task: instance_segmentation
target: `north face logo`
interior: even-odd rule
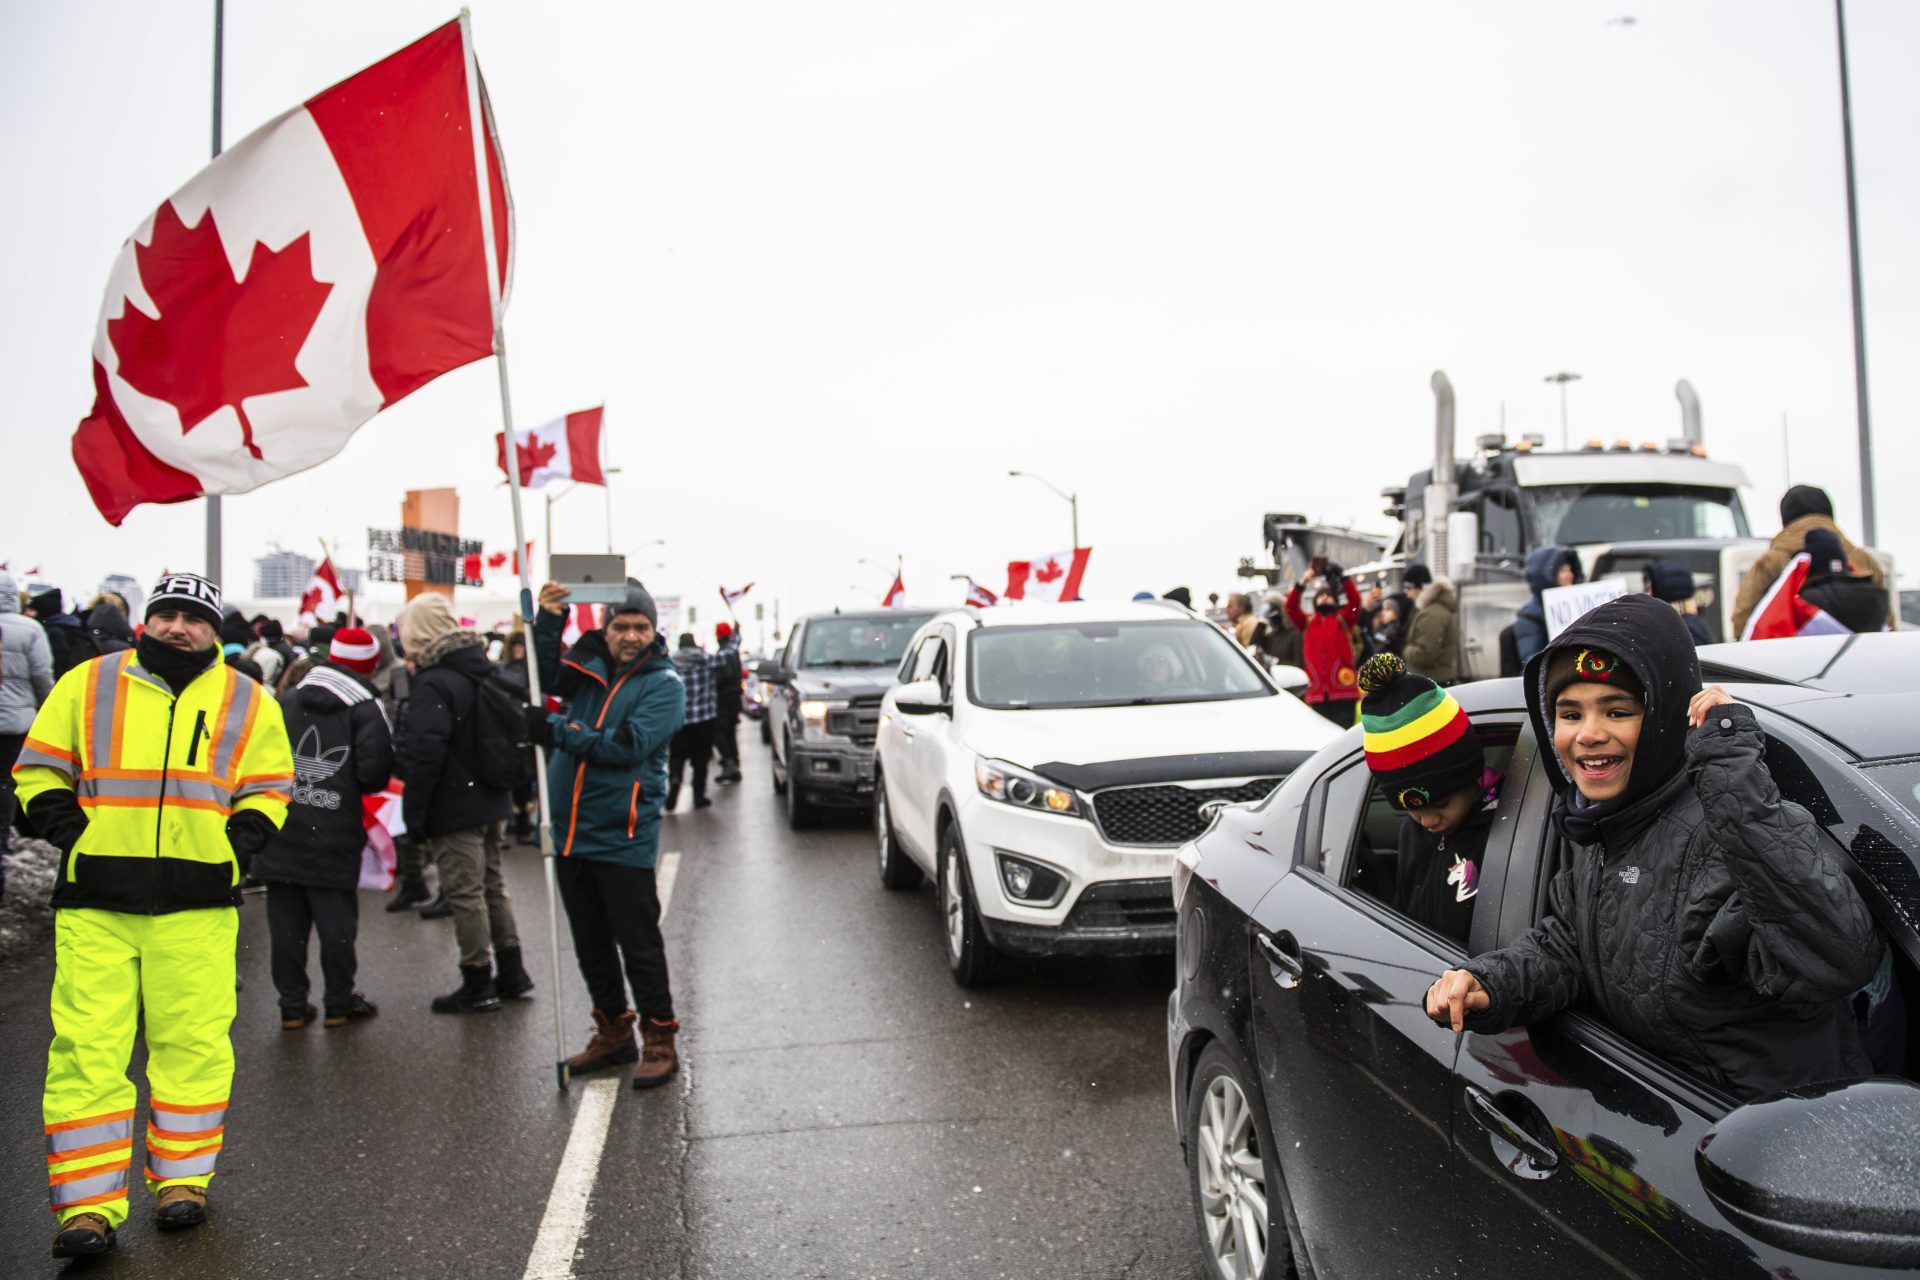
[[[1622,882],[1629,885],[1636,885],[1640,878],[1640,869],[1636,866],[1631,866],[1620,870],[1619,875]]]

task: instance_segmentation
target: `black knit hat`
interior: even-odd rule
[[[1780,500],[1780,516],[1783,525],[1791,524],[1797,519],[1807,515],[1819,515],[1831,519],[1834,515],[1830,497],[1823,489],[1808,485],[1796,485],[1789,488]]]
[[[1814,528],[1807,531],[1802,549],[1810,558],[1809,575],[1848,574],[1850,570],[1844,547],[1838,535],[1828,529]]]
[[[1402,575],[1402,584],[1406,589],[1428,585],[1433,581],[1433,575],[1430,569],[1424,563],[1412,562],[1407,565]]]
[[[1395,808],[1410,810],[1427,807],[1479,782],[1485,763],[1479,739],[1459,702],[1429,678],[1408,673],[1400,656],[1384,652],[1366,660],[1357,679],[1363,694],[1360,710],[1365,755],[1369,769],[1381,783],[1384,794]]]
[[[1621,689],[1643,703],[1646,699],[1644,684],[1633,668],[1611,652],[1597,647],[1571,647],[1557,650],[1549,660],[1546,668],[1544,706],[1551,712],[1561,692],[1574,683],[1586,682],[1604,684]]]
[[[163,577],[155,586],[146,603],[144,618],[149,620],[156,612],[175,611],[199,618],[218,630],[223,619],[221,590],[217,585],[203,576],[187,573],[174,573]]]
[[[61,589],[52,587],[36,595],[29,595],[27,605],[35,614],[44,618],[53,616],[64,612],[64,598]]]
[[[658,626],[657,608],[653,597],[638,580],[629,577],[626,581],[627,593],[623,601],[605,606],[603,625],[619,614],[640,613],[654,626]]]

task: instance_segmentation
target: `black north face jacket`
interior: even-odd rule
[[[352,891],[359,883],[362,850],[367,841],[362,816],[362,797],[385,788],[393,771],[394,753],[385,714],[369,683],[354,673],[329,664],[316,668],[280,698],[296,774],[286,822],[270,843],[254,857],[249,871],[259,881]]]
[[[1601,647],[1621,658],[1647,687],[1647,711],[1627,793],[1615,801],[1584,807],[1549,746],[1549,777],[1559,795],[1553,820],[1571,849],[1551,885],[1548,915],[1512,945],[1466,962],[1491,997],[1491,1008],[1467,1018],[1467,1028],[1484,1034],[1535,1021],[1575,1004],[1590,1008],[1638,1044],[1744,1099],[1820,1081],[1872,1074],[1848,998],[1873,976],[1884,946],[1867,909],[1805,810],[1782,799],[1763,761],[1764,734],[1749,707],[1716,706],[1698,730],[1685,725],[1686,702],[1701,686],[1691,640],[1673,608],[1646,595],[1630,595],[1595,609],[1529,663],[1524,674],[1530,718],[1542,743],[1552,743],[1551,710],[1543,706],[1546,668],[1554,652],[1577,647]]]

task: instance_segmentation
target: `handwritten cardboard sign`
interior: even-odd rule
[[[1612,577],[1564,587],[1548,588],[1541,596],[1549,640],[1555,638],[1576,620],[1601,604],[1628,594],[1631,589],[1626,578]]]

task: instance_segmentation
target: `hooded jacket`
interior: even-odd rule
[[[1692,573],[1682,566],[1661,561],[1653,561],[1643,568],[1643,581],[1648,594],[1675,607],[1695,644],[1699,645],[1714,643],[1712,635],[1705,623],[1697,614],[1684,611],[1677,606],[1693,598],[1695,587]]]
[[[548,717],[552,740],[548,772],[552,823],[558,856],[590,859],[641,868],[653,868],[658,856],[658,834],[667,784],[666,767],[672,737],[686,720],[686,691],[661,636],[626,668],[616,670],[602,632],[588,632],[562,657],[563,617],[540,610],[533,627],[543,690],[551,690],[563,699],[563,710]]]
[[[1884,947],[1871,916],[1806,810],[1782,799],[1764,762],[1765,735],[1749,707],[1716,706],[1698,730],[1686,725],[1686,705],[1701,683],[1693,646],[1671,605],[1637,593],[1610,602],[1585,615],[1528,664],[1523,676],[1534,733],[1543,744],[1553,739],[1544,683],[1552,654],[1581,647],[1602,647],[1624,661],[1646,687],[1646,711],[1626,792],[1598,805],[1583,802],[1555,752],[1547,752],[1549,780],[1557,793],[1553,821],[1563,840],[1562,865],[1550,885],[1548,912],[1536,926],[1510,946],[1466,962],[1491,997],[1490,1008],[1468,1017],[1467,1028],[1485,1034],[1536,1021],[1575,1004],[1593,1009],[1636,1043],[1743,1099],[1820,1081],[1871,1073],[1848,998],[1873,975]]]
[[[125,613],[116,605],[107,600],[100,600],[85,615],[84,624],[90,650],[81,660],[94,656],[106,656],[135,648],[136,637]]]
[[[359,886],[362,851],[367,842],[361,799],[386,787],[394,766],[393,744],[385,717],[369,681],[339,666],[320,665],[279,699],[292,751],[296,778],[285,823],[272,841],[252,860],[251,873],[257,880],[347,891]]]
[[[39,622],[19,612],[19,597],[10,574],[0,571],[0,734],[24,735],[32,725],[38,709],[50,693],[54,683],[53,656],[47,635]]]
[[[1887,587],[1884,572],[1872,556],[1847,539],[1829,515],[1810,513],[1791,520],[1771,541],[1767,549],[1749,569],[1740,586],[1734,605],[1731,634],[1737,637],[1744,632],[1749,617],[1792,558],[1803,549],[1807,531],[1817,528],[1829,530],[1838,537],[1849,562],[1879,587]],[[1890,627],[1896,624],[1890,607],[1885,623]]]
[[[470,630],[457,630],[428,642],[414,658],[417,669],[395,753],[399,772],[406,784],[402,797],[403,818],[409,835],[438,836],[469,829],[512,815],[511,792],[486,787],[476,778],[472,762],[477,684],[492,672],[481,636]]]
[[[1524,575],[1532,596],[1517,612],[1514,627],[1514,638],[1520,660],[1523,664],[1547,646],[1548,637],[1542,592],[1557,585],[1557,571],[1563,563],[1572,564],[1575,584],[1584,581],[1584,570],[1577,552],[1565,546],[1551,544],[1534,549],[1525,560]]]
[[[1409,670],[1443,685],[1454,682],[1458,677],[1459,634],[1455,591],[1449,579],[1441,578],[1427,584],[1421,588],[1411,625],[1408,629],[1402,655]]]
[[[1332,613],[1306,612],[1301,607],[1302,587],[1297,583],[1286,596],[1284,607],[1287,618],[1302,635],[1302,664],[1310,680],[1302,699],[1310,704],[1332,701],[1357,700],[1360,696],[1350,628],[1358,622],[1361,604],[1357,588],[1351,579],[1343,577],[1340,582],[1346,601]]]

